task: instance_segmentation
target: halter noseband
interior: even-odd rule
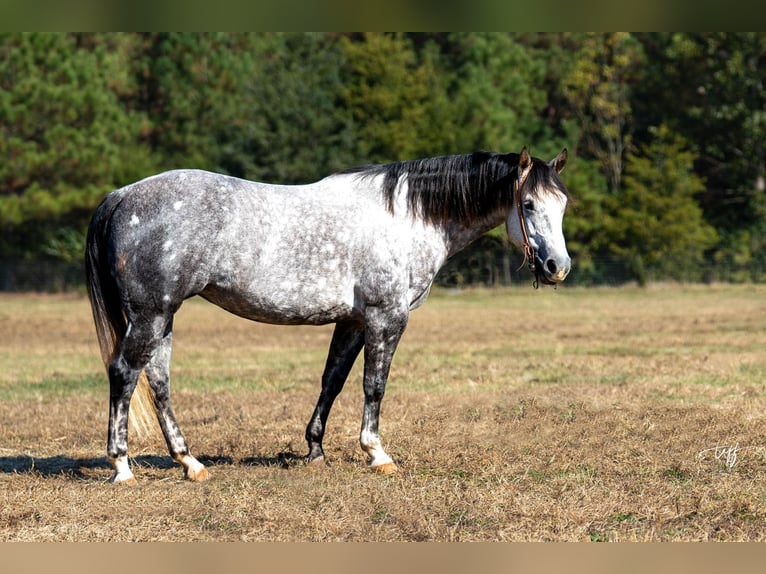
[[[535,275],[535,280],[533,284],[536,289],[539,285],[539,270],[536,264],[536,253],[530,242],[523,210],[521,192],[523,186],[532,170],[532,160],[529,165],[524,171],[518,170],[518,174],[514,184],[514,202],[516,203],[517,211],[522,237],[522,246],[524,253],[524,259],[519,269],[526,263],[530,272]]]

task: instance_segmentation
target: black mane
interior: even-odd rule
[[[400,179],[405,176],[408,184],[407,199],[409,211],[434,224],[441,224],[451,220],[459,220],[470,223],[484,218],[500,209],[510,210],[513,206],[513,183],[518,171],[519,153],[502,154],[487,152],[475,152],[471,154],[436,157],[377,165],[362,166],[345,170],[343,174],[357,174],[361,177],[384,176],[382,191],[388,209],[393,213]],[[545,187],[554,187],[567,195],[566,189],[555,171],[544,160],[534,159],[532,169],[525,187],[535,192]]]

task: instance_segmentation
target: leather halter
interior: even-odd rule
[[[532,160],[529,165],[522,173],[519,169],[518,174],[514,184],[514,202],[516,203],[517,211],[522,237],[522,246],[524,253],[524,259],[519,269],[526,263],[531,273],[535,274],[535,287],[538,286],[539,271],[536,264],[536,253],[530,242],[526,222],[523,211],[521,191],[532,169]]]

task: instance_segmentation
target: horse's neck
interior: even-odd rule
[[[478,221],[468,222],[456,220],[433,225],[424,223],[424,228],[432,230],[425,233],[429,237],[433,237],[432,233],[437,229],[436,233],[442,237],[447,257],[451,257],[494,228],[504,223],[507,216],[507,209],[499,205],[495,211]],[[350,195],[365,197],[373,202],[384,202],[380,188],[383,181],[383,175],[377,175],[368,179],[360,179],[358,175],[350,174],[336,174],[307,187],[317,192],[338,194],[342,198],[346,198]],[[407,186],[399,187],[393,201],[393,207],[394,217],[408,220],[412,217],[407,204]],[[381,209],[389,210],[388,206],[380,205]]]
[[[504,213],[498,213],[467,226],[464,222],[450,222],[444,227],[445,231],[445,241],[449,258],[464,249],[469,245],[493,229],[505,222],[505,217]]]

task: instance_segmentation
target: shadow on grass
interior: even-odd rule
[[[288,469],[298,465],[302,465],[306,463],[306,456],[297,454],[292,452],[280,452],[276,456],[266,457],[249,457],[241,460],[241,464],[246,466],[279,467],[284,469]]]
[[[106,457],[86,458],[75,458],[64,455],[57,455],[49,457],[37,457],[26,455],[0,457],[0,474],[23,474],[34,475],[47,478],[54,477],[66,477],[85,480],[100,480],[104,478],[103,470],[111,471],[112,467]],[[147,469],[164,470],[181,467],[168,455],[140,455],[135,457],[130,457],[131,465],[136,469]],[[197,458],[206,466],[227,465],[233,464],[233,460],[229,457],[221,456],[201,456]]]
[[[84,458],[76,458],[64,455],[57,455],[49,457],[36,457],[28,455],[0,456],[0,474],[28,474],[46,478],[55,477],[67,477],[83,480],[103,480],[106,475],[103,471],[111,471],[112,467],[106,457]],[[209,467],[238,464],[244,466],[275,467],[289,469],[305,462],[305,457],[291,452],[283,452],[271,457],[248,457],[235,462],[233,458],[226,456],[211,456],[201,455],[197,457],[200,462]],[[136,469],[166,470],[181,467],[167,455],[140,455],[135,457],[130,457],[130,464]]]

